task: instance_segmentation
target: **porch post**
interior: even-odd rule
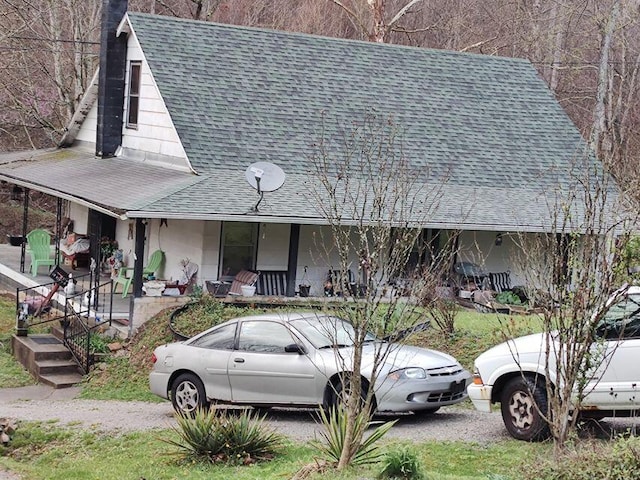
[[[300,224],[291,224],[290,229],[290,235],[287,278],[286,295],[288,297],[295,297],[295,289],[297,268],[299,247],[300,229]]]
[[[145,237],[145,232],[146,228],[145,226],[146,220],[137,217],[136,222],[134,255],[133,290],[133,298],[138,298],[142,296],[142,279],[144,257]]]
[[[62,198],[58,197],[57,200],[56,216],[55,249],[55,259],[56,265],[59,265],[60,251],[60,244],[62,232],[62,228],[61,224],[62,218]]]
[[[26,238],[28,226],[28,215],[30,190],[24,187],[23,210],[23,224],[22,231],[23,241],[21,247],[20,272],[24,274],[25,268],[25,260]]]

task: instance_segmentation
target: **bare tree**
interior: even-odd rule
[[[387,8],[387,0],[352,0],[348,2],[345,0],[329,0],[343,10],[359,29],[364,37],[371,41],[381,43],[388,43],[392,31],[398,30],[400,21],[406,16],[413,12],[417,4],[423,0],[408,0],[396,9],[392,17]]]
[[[56,142],[76,107],[96,66],[98,45],[99,1],[64,0],[56,1],[49,0],[35,4],[24,2],[4,2],[0,4],[0,22],[6,33],[0,40],[0,46],[6,54],[6,60],[0,70],[0,87],[4,104],[2,124],[15,126],[11,130],[21,129],[27,141],[33,146],[44,146],[47,136],[49,143]]]
[[[380,370],[393,348],[391,343],[381,342],[375,344],[375,357],[371,365],[362,365],[362,353],[371,331],[381,338],[400,339],[399,332],[413,329],[419,321],[414,302],[401,301],[399,297],[385,294],[389,280],[404,275],[410,255],[421,232],[419,219],[426,219],[435,206],[439,187],[427,188],[428,174],[413,168],[402,151],[402,131],[392,117],[385,118],[368,112],[361,123],[348,126],[331,124],[325,117],[324,127],[310,157],[317,183],[310,182],[309,199],[318,206],[330,229],[329,238],[322,238],[317,243],[326,247],[325,254],[329,262],[337,258],[339,271],[333,286],[343,294],[331,309],[350,321],[353,327],[353,358],[343,358],[340,349],[335,350],[345,373],[336,389],[345,397],[347,421],[346,436],[338,467],[343,469],[352,461],[362,440],[363,431],[356,428],[358,415],[371,411],[374,389]],[[351,282],[345,272],[356,271],[356,282]]]

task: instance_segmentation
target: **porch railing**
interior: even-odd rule
[[[32,287],[16,288],[16,329],[18,335],[27,335],[28,329],[43,324],[58,321],[63,322],[65,317],[65,310],[66,306],[61,304],[62,298],[68,298],[62,289],[56,288],[57,282],[50,282]],[[93,277],[90,272],[73,278],[76,292],[82,292],[90,289],[93,282]],[[80,297],[81,294],[74,294],[73,297]]]
[[[71,351],[72,355],[82,370],[84,374],[88,373],[94,363],[94,357],[91,348],[91,337],[97,329],[105,325],[111,325],[111,319],[113,296],[113,281],[108,281],[69,297],[65,303],[63,325],[64,329],[63,344]],[[103,303],[108,299],[108,307]],[[102,305],[102,310],[96,309]],[[104,318],[101,314],[107,314]]]

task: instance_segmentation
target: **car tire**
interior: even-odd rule
[[[331,391],[329,407],[330,409],[339,407],[337,405],[345,405],[351,388],[350,381],[346,377],[343,381],[339,381],[334,385],[330,386]],[[363,406],[366,400],[368,385],[367,380],[363,379],[361,381],[361,407]],[[372,411],[375,411],[375,397],[372,401]]]
[[[189,416],[193,416],[198,409],[209,409],[209,402],[207,401],[204,387],[200,379],[195,374],[182,374],[176,378],[172,384],[171,396],[172,404],[176,412]]]
[[[526,441],[541,441],[550,437],[549,425],[543,417],[547,411],[547,399],[545,383],[540,377],[536,382],[533,378],[520,376],[508,382],[501,393],[501,412],[506,429],[513,438]]]

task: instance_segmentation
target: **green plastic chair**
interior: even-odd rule
[[[129,289],[133,280],[133,267],[124,267],[119,269],[117,278],[112,279],[116,285],[114,288],[114,294],[118,284],[122,284],[123,288],[122,297],[124,298],[128,295]],[[164,252],[160,250],[156,250],[151,255],[147,264],[147,266],[143,267],[143,279],[147,279],[149,276],[154,274],[160,267],[164,260]],[[131,272],[131,276],[127,276],[127,272]]]
[[[38,268],[41,266],[48,266],[50,267],[56,265],[55,255],[52,256],[51,245],[51,235],[46,230],[40,229],[35,229],[27,234],[26,238],[31,260],[31,273],[33,277],[37,276]]]

